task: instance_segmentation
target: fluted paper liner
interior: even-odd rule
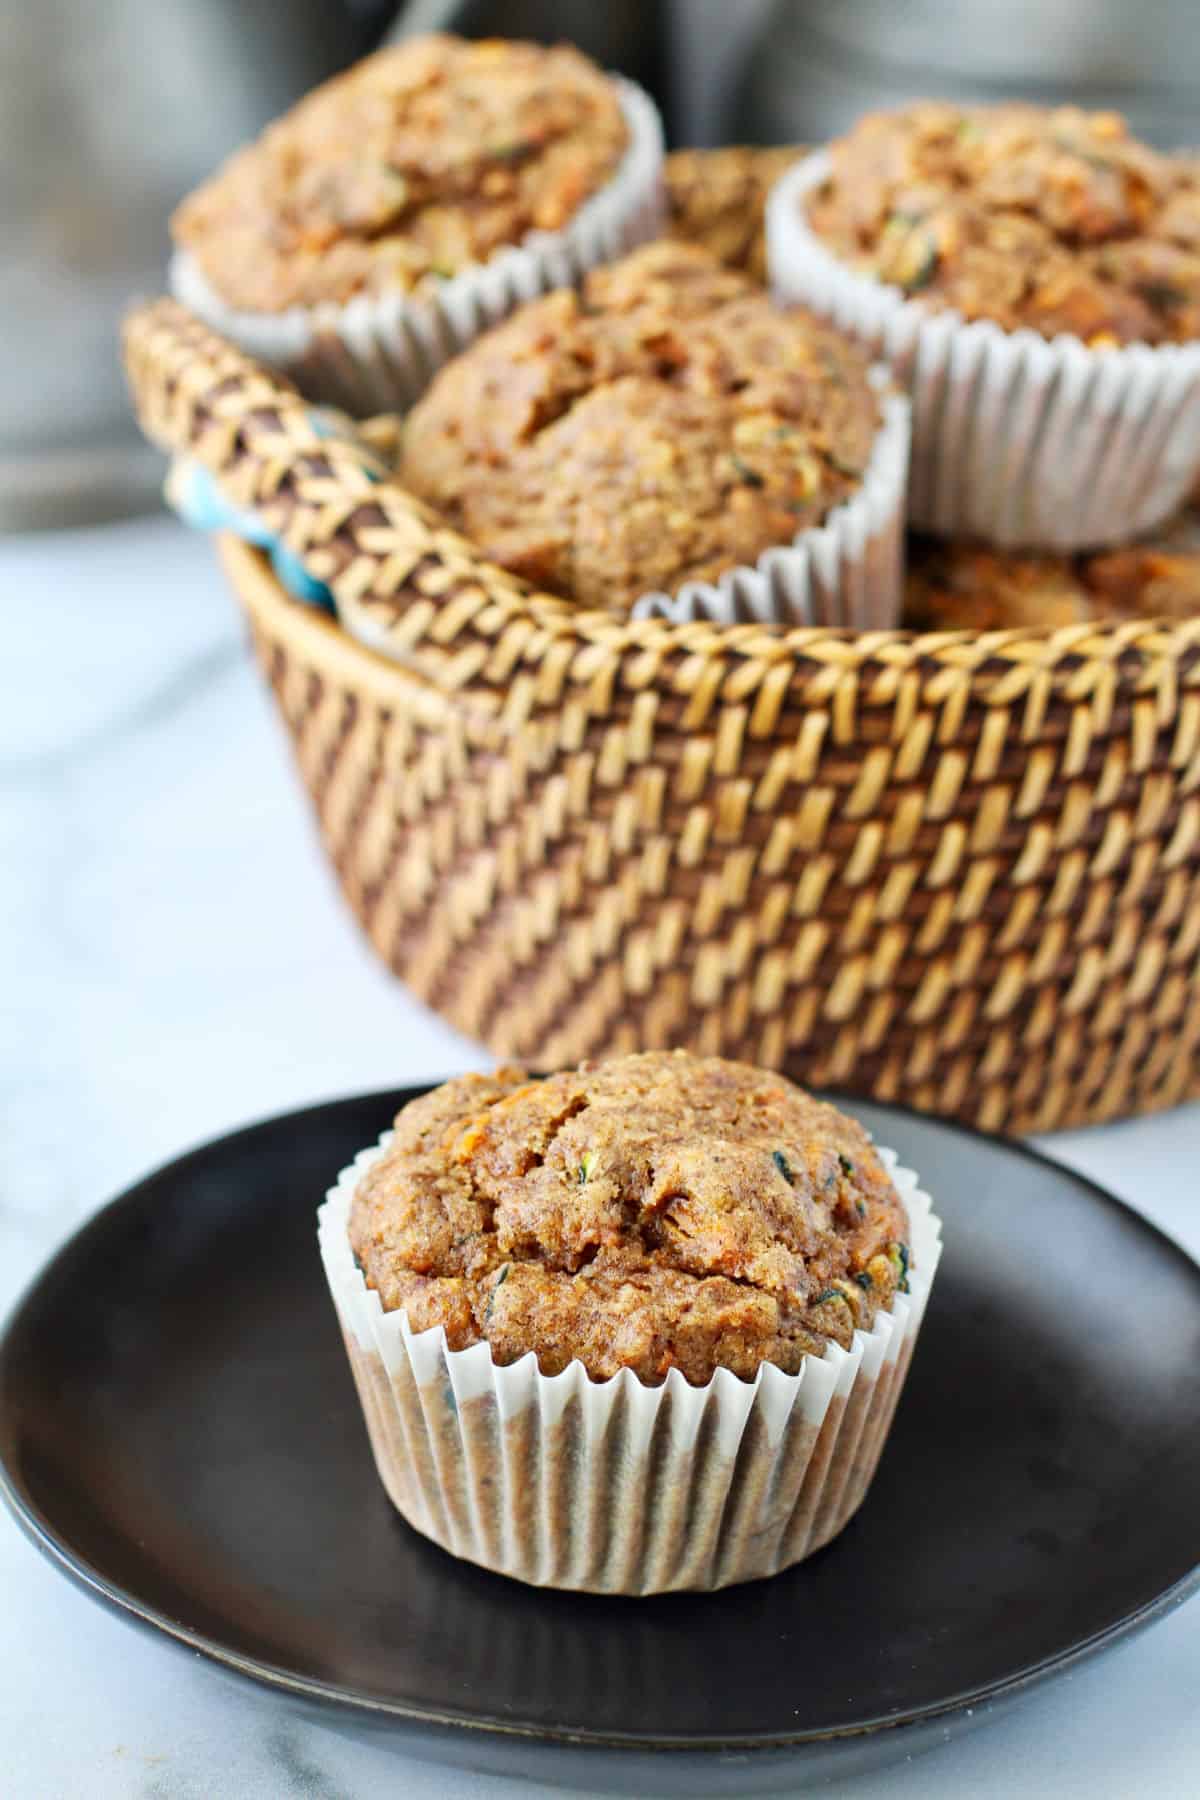
[[[171,261],[170,284],[175,297],[250,355],[286,373],[309,399],[337,405],[354,414],[407,410],[445,362],[524,301],[579,280],[591,268],[616,258],[660,234],[664,217],[662,124],[655,103],[634,82],[613,76],[631,139],[614,177],[587,200],[560,232],[532,232],[520,245],[503,249],[440,283],[432,294],[357,295],[348,302],[294,307],[278,314],[237,310],[220,299],[189,252],[178,251]]]
[[[1122,543],[1151,529],[1179,510],[1200,475],[1200,343],[1091,349],[1070,333],[1048,340],[1028,328],[1009,332],[987,320],[965,322],[955,310],[938,310],[842,263],[807,225],[806,198],[829,174],[829,153],[819,151],[782,176],[768,198],[766,225],[769,275],[773,293],[784,302],[798,302],[827,317],[889,364],[896,380],[910,392],[913,408],[908,514],[911,524],[944,536],[973,536],[1001,546],[1069,550]]]
[[[777,1572],[811,1554],[843,1528],[862,1500],[874,1473],[907,1371],[940,1254],[940,1223],[912,1171],[899,1167],[894,1152],[880,1148],[910,1220],[910,1288],[845,1350],[833,1344],[791,1376],[768,1364],[748,1383],[721,1368],[704,1387],[691,1387],[674,1368],[660,1387],[648,1387],[627,1370],[604,1382],[592,1380],[577,1360],[556,1376],[542,1376],[532,1352],[508,1367],[495,1365],[487,1342],[452,1352],[441,1326],[413,1333],[402,1311],[385,1312],[357,1266],[348,1239],[349,1210],[358,1180],[391,1142],[391,1132],[342,1173],[319,1212],[319,1244],[381,1478],[394,1504],[413,1527],[458,1556],[536,1585],[638,1596],[676,1589],[712,1589]]]
[[[907,398],[893,389],[886,368],[871,369],[872,382],[880,392],[881,422],[860,487],[819,525],[801,533],[789,544],[766,550],[753,567],[739,566],[725,573],[716,583],[688,582],[673,596],[653,592],[638,599],[631,610],[634,618],[659,616],[680,623],[702,618],[724,624],[747,622],[838,627],[859,630],[887,629],[898,625],[902,609],[904,508],[910,444],[910,409]]]

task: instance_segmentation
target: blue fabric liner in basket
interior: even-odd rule
[[[293,598],[334,615],[335,607],[329,588],[311,576],[295,553],[279,542],[253,511],[236,507],[223,496],[212,474],[202,464],[187,458],[177,458],[172,462],[163,489],[169,505],[187,525],[205,532],[229,532],[269,552],[276,575]],[[309,421],[319,437],[353,430],[348,419],[327,420],[319,413],[309,413]],[[366,469],[371,481],[379,478],[374,470]]]
[[[275,571],[281,582],[295,599],[332,613],[334,608],[329,588],[308,574],[298,557],[271,534],[254,512],[233,506],[221,493],[211,473],[201,465],[189,459],[175,459],[169,471],[164,490],[168,502],[184,522],[193,528],[207,532],[228,532],[268,551]]]

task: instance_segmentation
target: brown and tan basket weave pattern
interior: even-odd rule
[[[336,595],[341,626],[289,600],[260,553],[228,539],[222,547],[348,899],[383,958],[428,1002],[495,1052],[547,1066],[605,1051],[679,1043],[781,1065],[808,1082],[845,1086],[1008,1131],[1048,1128],[1164,1106],[1200,1092],[1200,621],[919,636],[638,621],[573,608],[476,559],[469,546],[367,462],[360,443],[317,436],[301,398],[167,301],[134,313],[125,337],[131,378],[145,428],[167,448],[199,457],[238,504],[255,506]]]

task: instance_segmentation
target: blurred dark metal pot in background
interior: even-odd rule
[[[674,143],[818,141],[844,129],[864,110],[930,93],[985,100],[1015,94],[1122,108],[1143,136],[1163,145],[1195,142],[1200,66],[1190,0],[965,0],[954,8],[928,0],[487,0],[180,0],[35,0],[0,9],[0,219],[6,238],[0,265],[0,529],[100,516],[147,502],[157,482],[159,464],[131,427],[117,360],[115,329],[132,296],[161,287],[167,252],[166,218],[179,197],[304,90],[370,48],[389,22],[397,35],[425,28],[572,40],[605,66],[621,69],[657,93]]]
[[[659,97],[661,65],[661,22],[664,0],[409,0],[396,6],[392,38],[428,31],[446,31],[469,37],[499,36],[543,42],[570,41],[603,67],[616,70],[635,80]]]
[[[757,40],[720,130],[764,142],[824,140],[844,129],[864,111],[930,95],[985,102],[1015,97],[1121,110],[1141,137],[1166,148],[1198,142],[1197,106],[1200,101],[1200,14],[1193,0],[972,0],[953,5],[933,0],[779,0],[762,16]],[[712,13],[711,0],[673,0],[683,15]]]
[[[175,202],[227,154],[312,85],[369,47],[378,25],[371,11],[320,0],[198,0],[162,4],[146,0],[16,0],[0,9],[0,216],[5,242],[0,264],[0,530],[97,518],[149,502],[161,467],[133,426],[117,360],[119,315],[136,294],[161,288],[167,253],[166,221]]]

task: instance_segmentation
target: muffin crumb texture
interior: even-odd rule
[[[179,207],[171,224],[175,236],[226,304],[249,311],[276,313],[294,306],[347,301],[360,292],[418,293],[538,231],[561,231],[585,202],[615,175],[630,138],[616,88],[600,69],[571,47],[492,40],[473,42],[434,34],[383,49],[317,89],[239,153]]]
[[[1181,620],[1200,616],[1200,518],[1191,510],[1150,541],[1108,550],[1066,555],[1013,553],[969,543],[912,537],[908,549],[904,626],[919,631],[1054,628],[1149,618]]]
[[[834,252],[857,269],[937,307],[955,308],[967,320],[990,319],[1009,331],[1025,326],[1049,338],[1070,332],[1093,348],[1188,341],[1200,337],[1200,166],[1192,157],[1162,154],[1132,137],[1118,114],[1014,104],[969,109],[932,100],[897,112],[870,114],[832,148],[831,176],[808,202],[809,224]]]
[[[807,152],[799,146],[783,147],[730,146],[714,149],[676,151],[667,157],[664,172],[669,213],[669,235],[699,245],[727,267],[743,270],[763,286],[767,280],[764,216],[766,198],[773,184]]]
[[[755,282],[691,245],[661,240],[590,274],[580,290],[560,290],[521,308],[443,368],[406,423],[402,469],[404,484],[433,504],[490,559],[558,595],[619,612],[648,592],[674,593],[688,581],[714,582],[732,566],[752,566],[767,548],[790,543],[860,487],[881,417],[865,353],[804,312],[776,310]]]
[[[487,1340],[497,1364],[509,1364],[531,1350],[547,1376],[578,1358],[596,1380],[629,1368],[642,1382],[657,1386],[674,1367],[692,1384],[704,1384],[720,1366],[747,1380],[767,1361],[790,1373],[833,1341],[844,1346],[907,1286],[908,1223],[900,1197],[865,1132],[856,1122],[776,1076],[743,1065],[677,1053],[636,1054],[537,1081],[516,1069],[455,1080],[407,1106],[397,1117],[394,1141],[359,1183],[351,1211],[350,1242],[364,1275],[387,1311],[403,1308],[414,1332],[442,1324],[452,1350]]]

